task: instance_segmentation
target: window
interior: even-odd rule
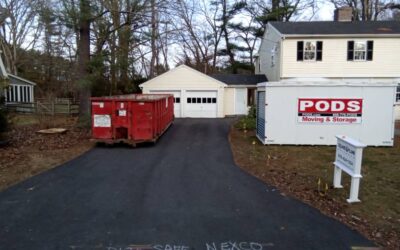
[[[322,51],[323,45],[322,41],[298,41],[297,44],[297,61],[322,61]]]
[[[174,99],[174,103],[180,103],[180,97],[175,97]]]
[[[20,102],[24,102],[25,100],[24,101],[23,90],[23,86],[20,86],[19,89],[19,100]]]
[[[25,85],[23,88],[23,102],[27,102],[27,88]]]
[[[396,102],[399,102],[400,104],[400,83],[399,83],[396,90]]]
[[[9,102],[13,102],[14,100],[14,86],[11,86],[9,91],[10,93],[10,97],[9,100],[8,98]]]
[[[11,92],[11,88],[8,88],[7,93],[7,102],[11,102],[11,98],[12,94]]]
[[[372,61],[373,57],[373,41],[348,41],[348,45],[347,60],[350,61]]]
[[[190,103],[195,104],[195,103],[199,104],[216,103],[216,98],[204,97],[190,97],[192,98],[187,98],[187,103]]]
[[[274,67],[275,65],[275,55],[277,51],[277,46],[276,43],[271,51],[271,67]]]
[[[308,41],[304,43],[304,54],[303,59],[307,61],[308,60],[315,60],[316,58],[316,44],[317,43]]]
[[[364,61],[366,58],[366,51],[367,45],[366,47],[366,42],[362,42],[358,41],[354,43],[354,60],[359,61]]]

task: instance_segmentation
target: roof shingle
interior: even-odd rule
[[[229,85],[255,85],[259,83],[268,81],[266,76],[261,74],[255,75],[250,75],[230,74],[216,74],[212,75],[209,75],[214,78]]]
[[[400,34],[400,21],[359,21],[349,22],[327,21],[314,21],[312,22],[270,22],[270,24],[278,30],[281,34],[288,35],[336,35],[334,34],[343,35],[351,34],[354,35],[369,35]]]

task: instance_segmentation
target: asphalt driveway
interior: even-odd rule
[[[371,246],[370,242],[354,231],[334,220],[323,215],[317,210],[296,200],[283,196],[274,188],[245,173],[234,164],[227,137],[232,119],[182,119],[176,121],[156,146],[136,148],[97,148],[63,165],[10,188],[0,193],[0,249],[139,249],[174,250],[203,249],[210,250],[315,249],[349,249],[353,246]]]

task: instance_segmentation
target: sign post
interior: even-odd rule
[[[362,178],[361,173],[362,153],[366,145],[358,141],[348,137],[340,135],[335,136],[337,139],[336,156],[334,164],[334,178],[333,182],[334,188],[342,188],[341,179],[342,171],[344,171],[351,176],[351,181],[350,196],[347,200],[348,203],[361,202],[358,198],[360,179]]]

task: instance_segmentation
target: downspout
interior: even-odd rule
[[[283,43],[285,39],[285,36],[283,36],[281,37],[280,46],[279,56],[280,58],[280,63],[279,78],[279,82],[282,78],[283,64]]]

